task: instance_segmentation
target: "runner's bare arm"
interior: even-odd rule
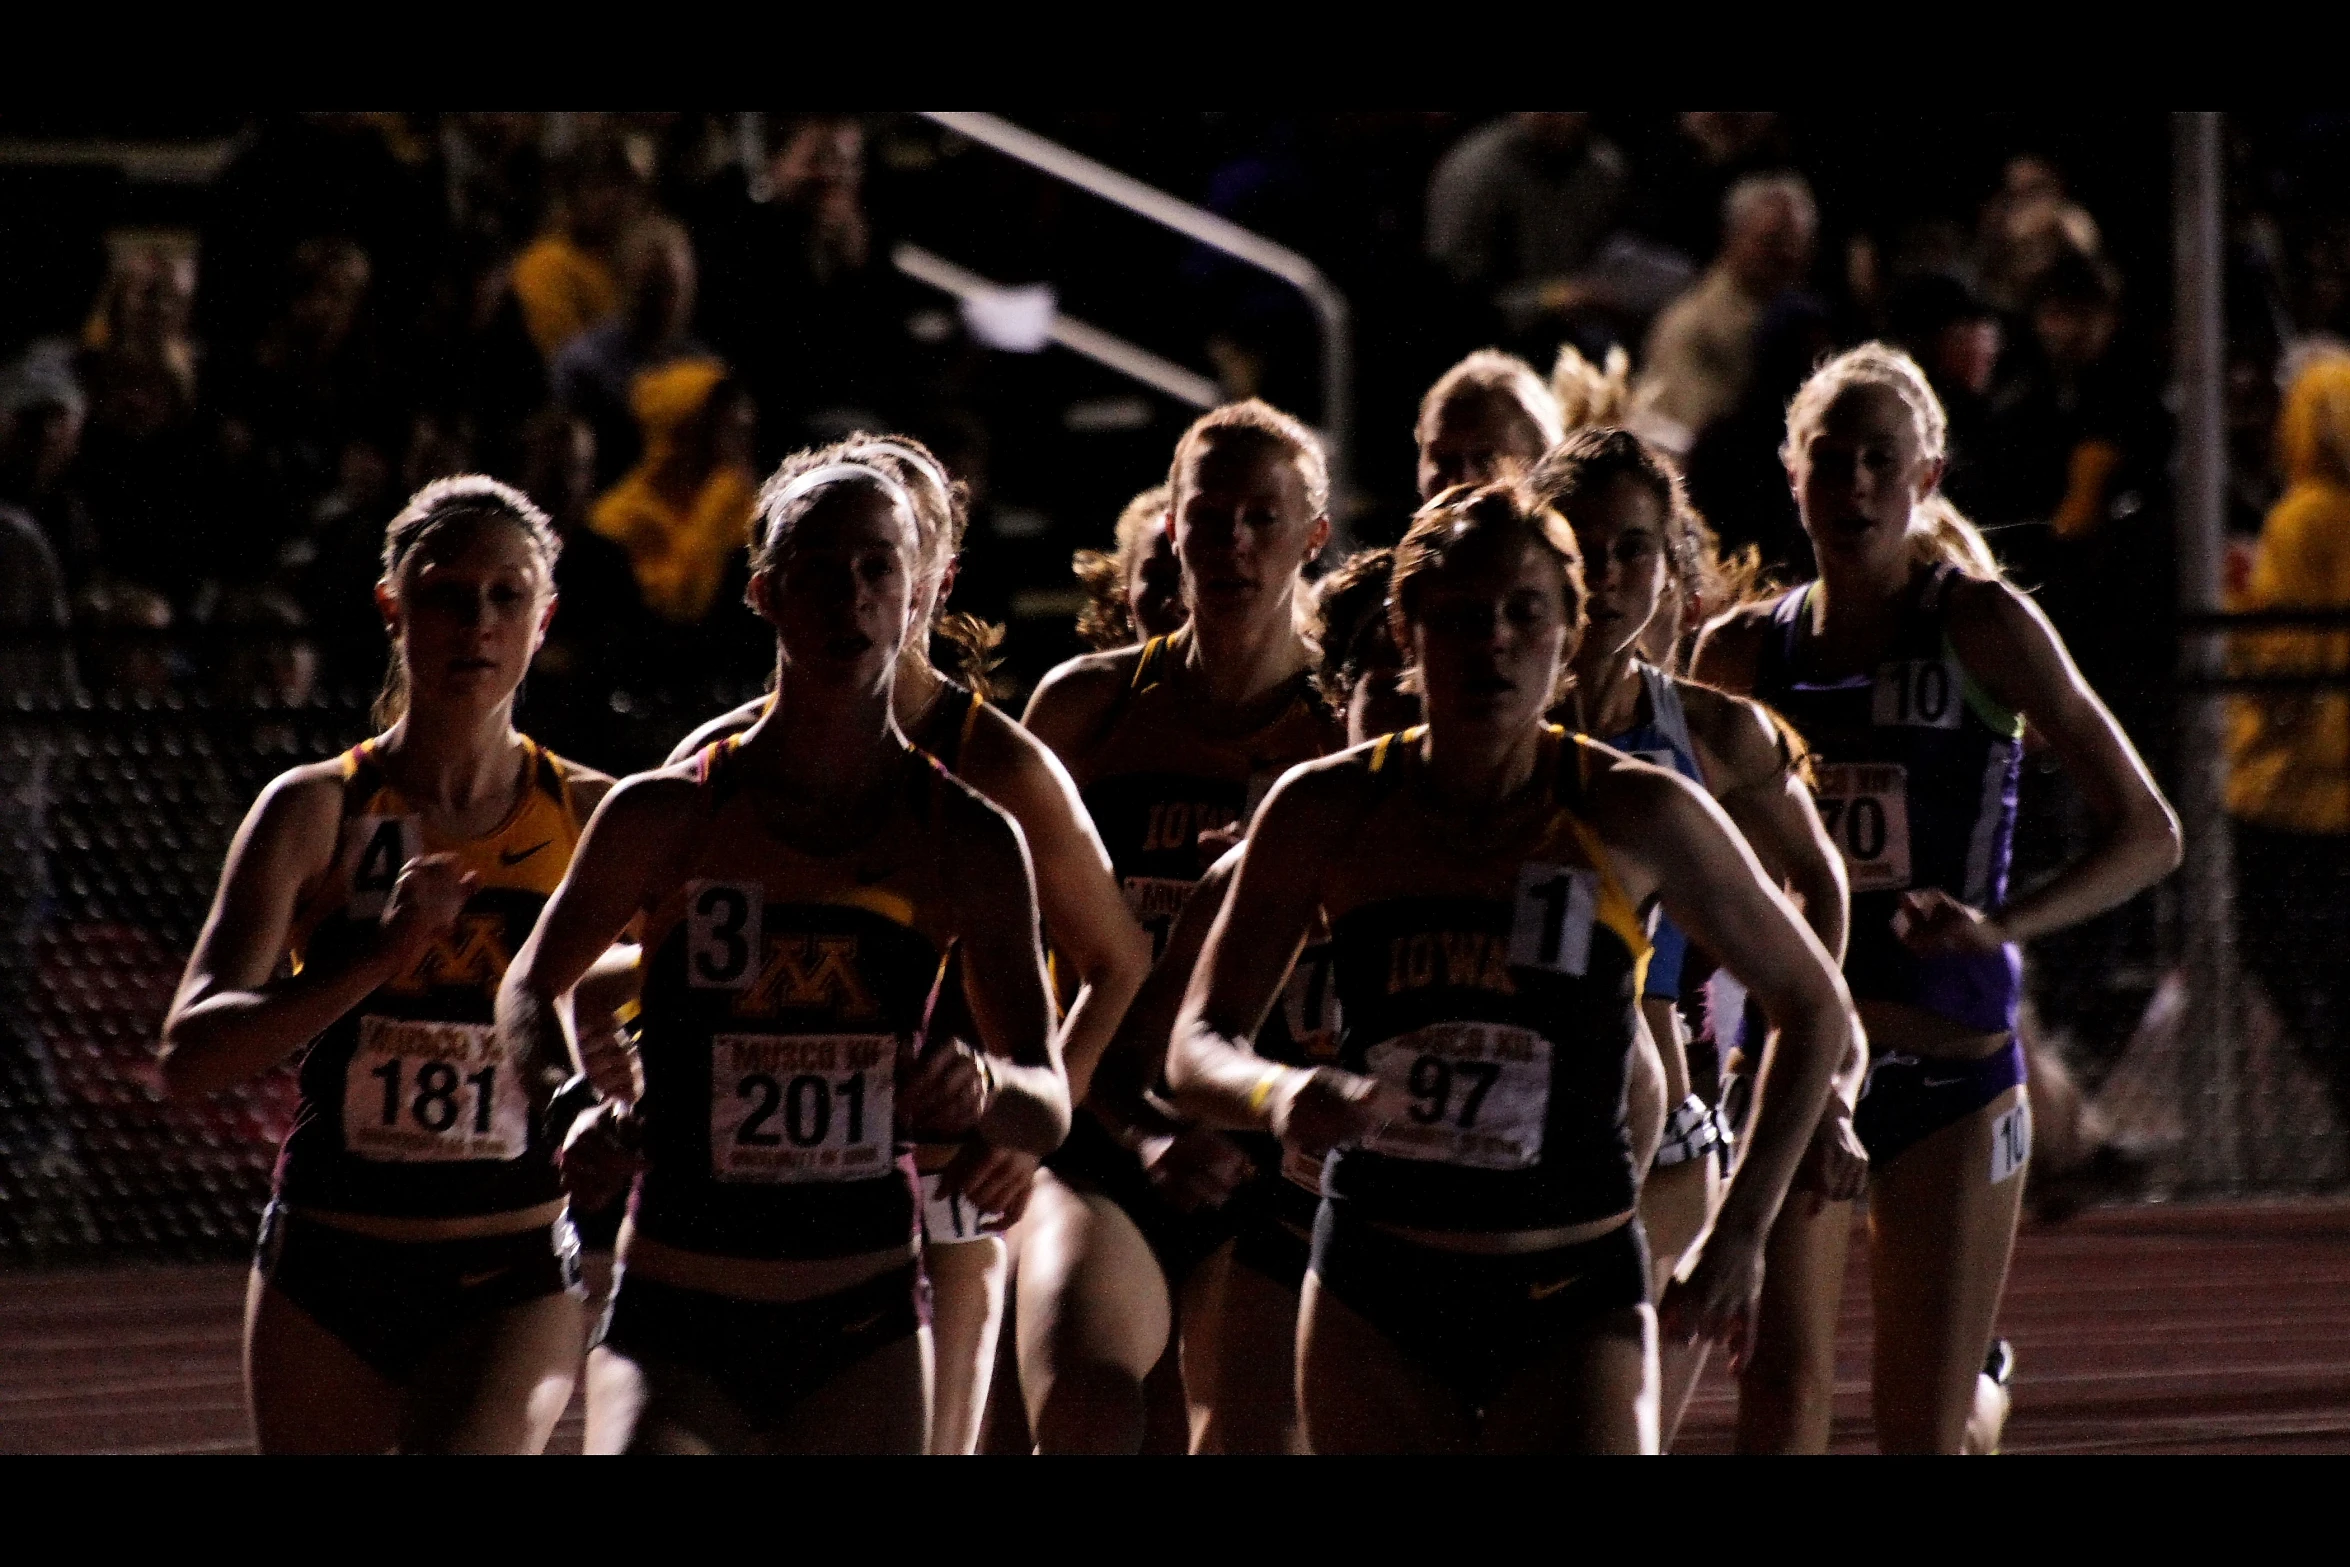
[[[2125,732],[2087,683],[2039,606],[2003,582],[1960,583],[1951,600],[1949,634],[1955,651],[1972,678],[1999,704],[2021,715],[2042,735],[2103,829],[2095,846],[2033,892],[1996,911],[1960,912],[1953,899],[1935,911],[1943,940],[1928,945],[1978,945],[2026,941],[2103,913],[2177,867],[2183,846],[2176,817]],[[1972,912],[1993,929],[1970,931]]]
[[[497,1022],[502,1050],[540,1101],[574,1071],[588,1069],[572,1041],[569,1019],[573,990],[640,912],[664,875],[673,875],[678,855],[697,817],[699,789],[682,772],[670,771],[630,777],[611,791],[592,816],[567,872],[508,971],[497,1000]]]
[[[1779,728],[1756,702],[1699,687],[1684,688],[1714,794],[1773,879],[1800,900],[1804,917],[1831,956],[1841,963],[1846,941],[1849,913],[1849,888],[1843,860],[1828,834]]]
[[[290,771],[266,788],[248,813],[230,849],[216,896],[163,1025],[159,1068],[165,1091],[175,1096],[206,1094],[241,1081],[300,1049],[396,973],[417,948],[447,929],[462,902],[463,881],[441,856],[405,867],[378,937],[344,962],[307,962],[299,973],[277,977],[303,890],[326,873],[334,853],[343,796],[335,763],[321,763]]]
[[[1047,674],[1031,698],[1021,724],[1051,749],[1073,773],[1081,773],[1080,761],[1132,681],[1141,648],[1124,648],[1070,659]]]
[[[1054,1151],[1067,1135],[1071,1113],[1070,1089],[1055,1036],[1052,1003],[1042,953],[1033,873],[1023,838],[1013,821],[973,793],[952,799],[948,816],[959,937],[964,946],[966,995],[995,1081],[977,1130],[996,1147],[1043,1155]]]
[[[1076,987],[1062,1024],[1061,1047],[1073,1101],[1083,1103],[1096,1068],[1151,967],[1151,941],[1127,908],[1106,852],[1063,763],[1039,739],[994,710],[983,711],[964,758],[966,777],[1019,823],[1034,863],[1037,895],[1045,930],[1057,954],[1074,972]]]
[[[1620,763],[1598,776],[1593,793],[1603,835],[1639,898],[1656,892],[1668,917],[1745,985],[1775,1026],[1776,1037],[1759,1062],[1747,1149],[1697,1267],[1669,1303],[1683,1331],[1711,1337],[1735,1337],[1746,1330],[1760,1286],[1763,1243],[1822,1113],[1836,1069],[1849,1058],[1859,1028],[1835,962],[1769,878],[1719,806],[1687,781],[1652,768]]]

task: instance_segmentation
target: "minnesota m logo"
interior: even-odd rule
[[[463,914],[453,929],[420,955],[390,988],[396,991],[416,993],[439,987],[476,986],[494,994],[512,959],[502,941],[504,919],[496,913]]]
[[[755,983],[736,999],[735,1015],[770,1015],[783,1010],[825,1009],[844,1019],[866,1019],[879,1013],[857,969],[858,938],[852,935],[828,936],[770,936],[764,965]]]

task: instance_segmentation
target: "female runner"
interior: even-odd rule
[[[1200,1262],[1186,1295],[1181,1327],[1183,1380],[1194,1453],[1292,1453],[1300,1451],[1295,1390],[1294,1328],[1320,1186],[1318,1162],[1285,1157],[1276,1138],[1242,1131],[1236,1138],[1256,1166],[1253,1178],[1230,1199],[1232,1237]],[[1359,551],[1317,584],[1311,639],[1318,653],[1317,678],[1325,701],[1346,717],[1349,742],[1408,726],[1417,718],[1417,700],[1397,688],[1403,671],[1386,628],[1385,604],[1392,549]],[[1191,972],[1244,853],[1238,845],[1222,855],[1194,886],[1172,928],[1160,960],[1122,1023],[1114,1048],[1153,1059],[1164,1056]],[[1304,1067],[1335,1059],[1338,1010],[1326,944],[1318,934],[1299,955],[1255,1045],[1266,1058]],[[1185,1064],[1169,1056],[1165,1068],[1176,1106],[1184,1109]]]
[[[162,1075],[173,1093],[215,1092],[302,1050],[299,1110],[282,1149],[248,1294],[245,1371],[261,1451],[541,1451],[570,1396],[585,1334],[576,1253],[542,1109],[569,1067],[559,1042],[535,1054],[501,1054],[490,1023],[498,982],[568,864],[582,821],[611,781],[550,754],[512,728],[514,695],[553,615],[552,572],[559,544],[548,520],[522,493],[487,478],[463,476],[422,488],[387,528],[377,600],[394,647],[378,735],[336,759],[291,769],[262,792],[232,846],[214,905],[163,1027]]]
[[[1177,445],[1170,476],[1172,532],[1192,619],[1172,637],[1076,659],[1049,674],[1032,701],[1025,722],[1066,763],[1107,846],[1131,906],[1159,942],[1215,852],[1201,838],[1245,824],[1269,784],[1294,763],[1335,749],[1341,732],[1312,689],[1311,653],[1295,625],[1300,572],[1328,540],[1328,472],[1318,441],[1292,417],[1255,401],[1220,407],[1196,421]],[[1245,1152],[1219,1133],[1177,1124],[1145,1103],[1165,1043],[1109,1053],[1091,1082],[1068,1146],[1048,1164],[1023,1229],[1017,1287],[1022,1380],[1038,1445],[1046,1451],[1136,1451],[1145,1438],[1147,1411],[1177,1412],[1180,1400],[1158,1395],[1146,1407],[1143,1384],[1167,1348],[1175,1302],[1200,1262],[1231,1236],[1225,1203],[1255,1170]]]
[[[1077,984],[1061,1031],[1061,1047],[1073,1084],[1085,1083],[1150,966],[1150,941],[1128,912],[1107,856],[1064,768],[1045,746],[970,688],[941,674],[929,659],[927,635],[914,635],[899,658],[893,707],[907,739],[1018,823],[1030,848],[1045,931]],[[932,1453],[973,1452],[988,1399],[1005,1305],[1008,1258],[1004,1233],[1023,1215],[1037,1161],[1026,1153],[971,1142],[918,1148],[937,1366]],[[923,552],[917,584],[917,625],[945,629],[943,609],[967,519],[962,494],[927,448],[910,436],[860,437],[786,459],[777,483],[844,461],[868,463],[895,477],[914,501]],[[703,726],[670,756],[672,766],[756,722],[772,700],[763,697]],[[973,1038],[959,983],[946,988],[933,1032],[940,1037]]]
[[[1524,472],[1564,437],[1558,400],[1527,363],[1497,349],[1475,351],[1444,373],[1424,395],[1415,432],[1419,453],[1417,474],[1421,499],[1426,502],[1453,485],[1481,483]]]
[[[776,631],[781,675],[774,706],[748,729],[683,764],[627,780],[607,801],[500,995],[500,1026],[520,1045],[553,1038],[554,1003],[633,917],[646,916],[640,1099],[603,1108],[573,1126],[567,1159],[608,1166],[620,1149],[641,1149],[642,1170],[621,1244],[622,1278],[588,1369],[590,1451],[922,1451],[929,1431],[930,1373],[921,1302],[916,1187],[895,1153],[899,1134],[962,1137],[1041,1156],[1065,1134],[1068,1095],[1055,1047],[1027,859],[1016,827],[905,741],[890,704],[902,643],[918,625],[921,548],[914,504],[896,478],[871,464],[839,462],[768,487],[750,601]],[[950,955],[958,958],[983,1051],[960,1039],[925,1046]]]
[[[1079,637],[1097,650],[1107,650],[1168,635],[1179,629],[1188,615],[1181,595],[1181,576],[1167,524],[1169,493],[1163,483],[1134,496],[1117,519],[1113,551],[1078,550],[1071,565],[1087,599],[1076,624]]]
[[[1308,1155],[1330,1150],[1299,1331],[1301,1413],[1314,1451],[1656,1451],[1652,1285],[1634,1207],[1637,1179],[1624,1102],[1647,945],[1636,910],[1651,898],[1745,978],[1784,1030],[1766,1064],[1751,1146],[1702,1257],[1667,1308],[1674,1331],[1735,1336],[1759,1286],[1763,1242],[1854,1029],[1833,965],[1708,798],[1684,780],[1552,727],[1543,718],[1582,628],[1582,586],[1573,537],[1562,520],[1514,483],[1447,493],[1421,511],[1396,554],[1389,613],[1420,684],[1425,724],[1292,771],[1268,798],[1194,978],[1178,1028],[1193,1103],[1215,1098],[1219,1122],[1272,1132]],[[1340,1065],[1304,1069],[1266,1061],[1249,1049],[1302,942],[1327,918],[1343,1018]]]
[[[1704,568],[1708,543],[1673,468],[1648,443],[1622,429],[1592,428],[1574,434],[1536,467],[1528,486],[1570,521],[1585,562],[1589,612],[1562,718],[1619,750],[1679,774],[1709,792],[1745,837],[1775,884],[1789,890],[1825,949],[1839,960],[1844,950],[1847,893],[1842,863],[1819,821],[1805,779],[1779,728],[1758,705],[1669,674],[1641,656],[1643,635],[1667,602],[1686,596]],[[1661,1053],[1670,1114],[1655,1164],[1642,1184],[1640,1210],[1660,1291],[1695,1244],[1719,1199],[1728,1150],[1710,1107],[1693,1089],[1689,1031],[1681,1010],[1687,940],[1669,920],[1657,922],[1641,1007]],[[1781,1252],[1822,1226],[1844,1236],[1866,1169],[1850,1127],[1850,1098],[1857,1093],[1865,1057],[1854,1052],[1796,1183],[1809,1199],[1783,1209],[1773,1234],[1765,1297],[1786,1271]],[[1669,1344],[1664,1348],[1662,1418],[1667,1446],[1702,1360]]]
[[[2016,1229],[2031,1132],[2015,1030],[2022,942],[2106,910],[2169,872],[2181,854],[2177,822],[2131,745],[2032,601],[2006,585],[1982,540],[1937,491],[1947,452],[1947,418],[1917,365],[1901,352],[1872,343],[1830,360],[1791,403],[1783,459],[1821,570],[1819,580],[1715,623],[1699,648],[1699,677],[1768,702],[1797,728],[1820,762],[1820,811],[1847,863],[1853,895],[1845,973],[1867,1027],[1873,1058],[1854,1124],[1869,1156],[1875,1429],[1886,1451],[1959,1451],[1966,1440]],[[1844,1234],[1820,1234],[1811,1278],[1773,1292],[1741,1384],[1740,1445],[1747,1450],[1825,1449]],[[2072,775],[2104,828],[2100,845],[2025,899],[2004,902],[2021,733],[2029,721]]]

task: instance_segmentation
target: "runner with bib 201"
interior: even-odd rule
[[[1867,1027],[1873,1056],[1854,1124],[1869,1157],[1875,1430],[1887,1451],[1993,1451],[2007,1402],[2003,1386],[1984,1371],[2019,1214],[2031,1136],[2022,1054],[2015,1033],[2021,971],[2018,943],[2095,915],[2162,877],[2180,856],[2178,825],[2134,749],[2031,599],[2008,586],[1980,536],[1937,491],[1947,452],[1948,419],[1921,371],[1905,354],[1871,343],[1827,362],[1792,401],[1782,457],[1821,570],[1819,580],[1716,622],[1699,650],[1698,676],[1769,703],[1797,728],[1816,756],[1820,815],[1848,866],[1853,908],[1844,971]],[[1741,1381],[1741,1449],[1822,1451],[1827,1443],[1844,1236],[1838,1233],[1816,1258],[1818,1287],[1769,1297],[1798,1320],[1765,1320]],[[2027,721],[2075,780],[2102,828],[2097,846],[2023,899],[2005,897],[2022,740]]]
[[[780,676],[774,705],[753,726],[682,763],[623,781],[596,817],[500,997],[499,1027],[519,1044],[550,1035],[556,1002],[631,918],[645,918],[640,1098],[581,1116],[564,1155],[582,1189],[595,1171],[638,1169],[613,1302],[590,1358],[587,1447],[596,1452],[923,1451],[930,1432],[932,1390],[914,1172],[900,1141],[966,1137],[1041,1156],[1064,1136],[1067,1117],[1027,856],[1015,826],[906,741],[891,711],[895,666],[919,615],[919,531],[905,486],[877,465],[845,461],[796,473],[763,492],[750,601],[776,631]],[[961,967],[979,1043],[931,1038],[932,1013],[952,957]]]
[[[1327,1159],[1299,1332],[1301,1409],[1315,1452],[1656,1451],[1656,1326],[1626,1105],[1627,1070],[1643,1028],[1637,1003],[1650,947],[1637,911],[1652,899],[1748,984],[1781,1029],[1762,1069],[1750,1147],[1701,1257],[1663,1306],[1671,1332],[1739,1338],[1760,1285],[1763,1242],[1856,1027],[1833,964],[1709,798],[1687,782],[1545,722],[1583,626],[1583,581],[1572,531],[1520,486],[1450,490],[1423,508],[1396,552],[1390,622],[1419,684],[1425,724],[1295,769],[1267,798],[1177,1024],[1189,1105]],[[1339,1064],[1308,1069],[1267,1061],[1248,1046],[1274,1005],[1290,963],[1322,919],[1329,929],[1343,1025]]]

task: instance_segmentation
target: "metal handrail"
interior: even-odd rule
[[[1204,409],[1215,406],[1222,398],[1217,383],[1091,324],[1056,311],[1048,329],[1050,340],[1191,406]],[[1004,286],[911,243],[899,243],[892,252],[893,265],[905,275],[964,301],[1004,292]]]
[[[1290,284],[1302,294],[1317,318],[1321,341],[1323,407],[1321,423],[1335,493],[1341,504],[1352,497],[1351,456],[1353,448],[1351,311],[1346,299],[1308,258],[1232,222],[997,116],[988,113],[919,111],[921,117]]]

